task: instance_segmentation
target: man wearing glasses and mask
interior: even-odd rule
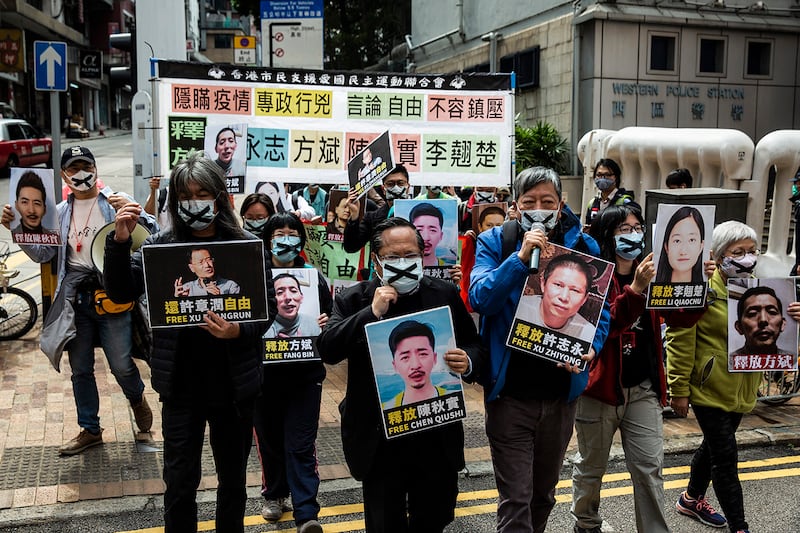
[[[423,276],[422,257],[424,242],[413,224],[403,219],[393,217],[377,224],[371,240],[371,254],[376,276],[346,289],[336,296],[332,315],[317,342],[323,361],[330,364],[348,360],[348,374],[346,396],[340,407],[342,415],[342,440],[346,460],[353,478],[362,481],[366,530],[372,532],[406,529],[410,531],[442,531],[453,519],[458,486],[456,473],[464,467],[463,428],[460,422],[440,426],[392,440],[385,439],[381,421],[382,412],[371,365],[365,330],[366,325],[377,321],[444,306],[450,306],[457,345],[444,354],[444,361],[452,371],[471,382],[478,376],[483,356],[483,349],[473,321],[459,296],[456,285],[446,281]]]

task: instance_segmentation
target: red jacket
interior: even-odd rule
[[[679,311],[664,313],[645,309],[646,296],[633,291],[629,285],[621,287],[617,278],[613,276],[607,297],[610,305],[611,319],[609,335],[601,351],[590,363],[590,373],[587,387],[583,394],[610,405],[622,405],[624,401],[622,382],[622,334],[630,329],[637,319],[645,312],[650,313],[650,320],[654,342],[656,349],[650,364],[650,379],[658,395],[662,405],[666,405],[666,384],[663,360],[663,345],[660,325],[662,316],[671,326],[691,327],[702,316],[703,310],[695,311]]]

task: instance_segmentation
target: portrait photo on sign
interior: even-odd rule
[[[365,329],[375,380],[388,437],[397,436],[399,432],[406,432],[451,422],[465,417],[461,377],[450,371],[444,361],[444,352],[457,346],[449,307],[440,307],[424,311],[371,323]],[[417,420],[422,421],[427,415],[431,416],[430,424],[424,422],[417,428],[402,429],[395,426],[396,419],[390,415],[407,406],[416,406],[419,413]],[[447,406],[441,405],[442,410],[437,412],[437,408],[427,409],[428,402],[447,399],[456,396]],[[437,419],[436,414],[443,415]]]
[[[398,200],[394,201],[395,216],[408,220],[415,226],[424,240],[423,267],[447,267],[458,263],[458,228],[457,201],[454,199],[414,200]]]
[[[231,123],[208,118],[206,123],[205,130],[204,149],[209,158],[213,159],[221,168],[225,177],[229,192],[234,193],[243,193],[245,189],[244,178],[246,174],[247,154],[247,123]]]
[[[312,268],[280,269],[272,268],[274,290],[277,302],[277,313],[272,324],[263,335],[264,338],[315,337],[322,332],[318,323],[320,312],[318,285],[318,275],[316,269]]]
[[[360,220],[363,216],[365,203],[363,198],[359,198],[357,206],[350,204],[348,197],[348,191],[337,189],[331,189],[328,196],[328,202],[326,220],[327,239],[330,241],[342,241],[346,225],[352,220]]]
[[[351,159],[347,165],[350,186],[354,189],[359,197],[363,196],[373,185],[380,182],[384,176],[393,170],[394,166],[389,132],[385,131]]]
[[[587,363],[579,358],[587,353],[592,343],[614,269],[614,264],[558,245],[550,244],[541,251],[538,274],[530,274],[522,292],[506,344],[511,348],[544,358],[556,363],[565,362],[584,368]]]
[[[229,322],[261,321],[267,319],[266,283],[262,240],[164,244],[144,246],[141,250],[144,270],[145,289],[148,300],[151,328],[200,325],[207,311],[213,311]]]
[[[500,202],[498,203],[476,203],[472,208],[472,228],[476,235],[488,230],[496,226],[502,226],[506,218],[508,207],[507,202]]]
[[[10,172],[9,193],[9,203],[14,214],[14,218],[9,225],[13,241],[18,244],[61,245],[61,238],[58,226],[56,206],[56,198],[54,192],[54,173],[52,169],[26,168],[13,167]]]
[[[797,371],[798,365],[798,323],[788,315],[787,310],[789,304],[798,300],[796,278],[759,279],[755,278],[736,279],[732,278],[728,280],[728,371],[733,372],[755,372],[775,370]]]
[[[703,267],[703,261],[711,255],[711,238],[714,226],[715,205],[681,205],[659,204],[653,240],[654,260],[656,271],[653,283],[704,283],[707,279]]]

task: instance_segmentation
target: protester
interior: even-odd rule
[[[109,202],[113,191],[108,187],[98,191],[96,162],[91,150],[81,146],[73,146],[64,151],[61,158],[61,177],[71,192],[57,207],[62,244],[58,246],[19,245],[34,262],[45,263],[57,257],[57,283],[53,302],[43,324],[40,345],[58,371],[63,350],[68,351],[78,422],[81,430],[77,436],[59,448],[60,455],[74,455],[103,442],[99,416],[99,394],[94,372],[95,362],[94,341],[99,339],[111,371],[132,407],[139,432],[149,432],[152,425],[152,413],[144,395],[144,385],[137,367],[132,358],[131,313],[99,314],[95,308],[95,292],[104,286],[91,258],[91,244],[96,233],[115,218],[115,207]],[[7,228],[14,216],[10,205],[4,205],[1,223]],[[140,221],[151,232],[158,230],[154,217],[145,214]],[[116,193],[137,209],[132,197],[122,193]],[[119,302],[132,301],[128,298],[115,300]]]
[[[259,193],[252,193],[243,198],[240,208],[240,212],[245,230],[250,232],[261,238],[263,232],[264,226],[269,218],[275,214],[275,208],[269,196]]]
[[[371,253],[375,266],[376,277],[348,288],[336,296],[332,315],[318,340],[323,360],[331,365],[346,360],[348,376],[345,398],[340,407],[342,415],[342,441],[346,460],[352,476],[362,482],[366,532],[371,533],[396,531],[441,532],[453,519],[458,490],[457,472],[464,467],[464,436],[461,422],[450,423],[391,440],[384,436],[381,420],[382,413],[366,339],[365,325],[382,320],[442,306],[450,306],[457,345],[443,353],[444,360],[450,369],[470,381],[477,377],[482,361],[482,348],[473,321],[460,300],[455,285],[446,281],[423,276],[422,259],[424,244],[422,238],[410,222],[394,217],[377,224],[371,242]]]
[[[255,427],[259,458],[262,468],[262,496],[266,499],[261,514],[269,522],[279,521],[284,512],[294,509],[294,518],[300,533],[320,533],[322,529],[318,521],[320,506],[317,500],[320,480],[317,468],[315,442],[317,437],[323,382],[327,373],[321,360],[286,362],[265,365],[261,396],[256,405]],[[299,254],[305,245],[306,235],[303,223],[292,213],[280,213],[271,217],[264,228],[263,237],[268,251],[271,268],[312,268]],[[314,336],[327,323],[332,305],[331,293],[323,276],[317,272],[320,314],[316,319]],[[308,335],[293,328],[293,324],[284,323],[290,330],[288,336]],[[278,304],[278,316],[282,313],[279,292],[280,281],[276,281],[275,287]],[[288,283],[295,278],[285,278],[287,288],[291,287]],[[284,319],[278,317],[273,325],[281,323]]]
[[[518,225],[509,224],[494,228],[479,235],[469,294],[473,309],[481,315],[481,334],[490,351],[490,370],[482,379],[485,395],[486,427],[499,495],[496,527],[499,532],[522,531],[543,532],[555,501],[555,488],[575,417],[576,399],[586,386],[588,374],[567,363],[556,364],[506,347],[519,299],[528,278],[533,248],[544,249],[549,242],[596,256],[600,251],[596,242],[581,231],[580,221],[562,200],[561,180],[553,169],[535,167],[521,171],[514,181],[514,192],[521,217]],[[592,346],[582,358],[590,361],[604,344],[608,331],[609,313],[607,302],[601,314]],[[504,257],[504,240],[511,244],[508,257]],[[534,222],[542,224],[548,233],[532,228]]]
[[[302,196],[314,211],[316,215],[320,216],[324,214],[326,208],[328,195],[327,191],[318,184],[310,184],[302,189]]]
[[[218,482],[217,492],[216,531],[242,532],[246,499],[246,466],[252,442],[253,412],[261,384],[263,349],[259,338],[265,324],[228,322],[212,311],[207,311],[200,326],[194,327],[153,329],[152,382],[162,401],[162,428],[164,443],[164,518],[166,532],[197,530],[196,492],[202,476],[201,459],[206,425],[208,423]],[[255,237],[240,228],[226,190],[225,179],[218,164],[196,152],[172,169],[169,187],[169,209],[173,224],[170,230],[148,238],[141,248],[154,244],[241,240]],[[137,204],[128,204],[117,213],[115,231],[110,233],[106,242],[104,270],[106,288],[113,301],[126,301],[139,297],[145,291],[141,249],[130,256],[130,231],[142,212]],[[270,308],[274,310],[274,298],[269,281]],[[268,268],[265,276],[271,280]]]
[[[612,205],[624,205],[632,203],[638,207],[634,200],[634,193],[621,187],[621,169],[615,160],[607,158],[598,160],[593,172],[593,182],[598,191],[597,195],[588,203],[585,218],[585,225],[590,226],[603,210]]]
[[[161,177],[153,177],[149,179],[149,193],[144,206],[145,212],[156,217],[160,230],[165,231],[169,229],[171,225],[171,221],[169,218],[168,201],[167,200],[168,188],[160,188]]]
[[[472,192],[466,201],[459,202],[458,207],[459,233],[464,234],[473,230],[473,220],[472,216],[474,205],[481,204],[494,203],[498,201],[496,195],[497,191],[497,187],[489,186],[477,186],[472,188]]]
[[[678,168],[671,171],[667,176],[665,182],[668,189],[682,189],[691,188],[693,183],[693,179],[689,170],[685,168]]]
[[[669,532],[664,507],[662,406],[666,404],[666,386],[663,363],[660,321],[658,313],[645,309],[645,293],[655,271],[651,254],[641,259],[645,234],[644,218],[638,208],[628,205],[607,207],[592,225],[592,235],[599,244],[602,258],[616,264],[607,299],[610,303],[611,319],[609,336],[602,349],[590,364],[589,384],[578,401],[575,424],[579,451],[573,460],[573,500],[571,513],[575,521],[574,533],[600,533],[603,520],[599,513],[602,479],[606,472],[613,436],[620,430],[627,468],[631,475],[637,531],[650,533]]]
[[[687,489],[677,499],[676,508],[679,513],[714,527],[729,527],[731,532],[747,532],[749,527],[745,517],[743,495],[738,473],[738,452],[735,434],[744,414],[753,410],[763,372],[728,372],[728,278],[749,277],[757,262],[757,234],[755,230],[738,221],[727,221],[715,227],[712,237],[712,253],[717,267],[708,283],[715,296],[698,322],[692,327],[667,327],[667,378],[671,394],[671,405],[676,414],[685,418],[690,403],[703,435],[703,441],[693,456]],[[724,513],[720,514],[706,500],[705,495],[712,480],[715,493]],[[800,302],[788,304],[787,312],[794,320],[800,320]],[[748,265],[746,269],[739,268],[735,263]]]

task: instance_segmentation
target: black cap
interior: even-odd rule
[[[85,161],[95,166],[95,158],[92,153],[88,148],[80,146],[75,146],[65,149],[61,158],[61,168],[63,169],[69,167],[74,162],[80,160]]]

